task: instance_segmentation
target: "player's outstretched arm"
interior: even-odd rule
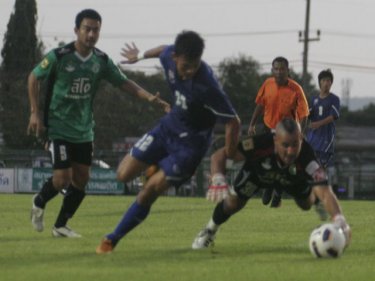
[[[138,62],[139,60],[151,58],[155,58],[159,57],[161,53],[164,49],[166,45],[159,46],[155,48],[149,50],[143,53],[141,53],[137,46],[132,42],[131,44],[126,43],[124,47],[121,50],[121,54],[124,59],[124,60],[120,62],[123,64],[132,64]]]
[[[39,108],[38,103],[40,87],[40,83],[37,79],[35,75],[31,72],[28,78],[28,93],[30,105],[30,116],[29,123],[27,129],[27,134],[30,135],[34,135],[37,137],[39,137],[41,133],[44,129],[44,127],[40,118],[39,114]]]
[[[346,246],[350,245],[351,239],[351,230],[343,214],[337,198],[333,192],[331,186],[317,186],[313,189],[315,196],[319,198],[323,204],[324,208],[331,216],[332,222],[342,229],[345,235],[346,239]]]
[[[233,162],[234,161],[236,162],[244,160],[243,155],[239,152],[237,148],[239,136],[240,121],[239,118],[233,118],[226,123],[226,142],[225,147],[217,150],[211,157],[210,169],[211,175],[211,182],[208,188],[206,196],[207,200],[217,203],[221,201],[227,197],[228,193],[228,185],[225,178],[226,170],[229,161]]]
[[[170,105],[162,99],[161,100],[160,95],[161,94],[157,93],[153,95],[141,87],[136,83],[128,78],[121,86],[121,89],[126,92],[130,93],[138,97],[139,98],[147,101],[161,107],[166,113],[170,111]]]
[[[225,149],[226,157],[232,160],[235,156],[237,151],[237,147],[239,139],[240,132],[241,122],[238,116],[236,116],[228,121],[225,125]]]

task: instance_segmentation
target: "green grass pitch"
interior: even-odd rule
[[[213,248],[197,251],[191,250],[191,243],[196,234],[206,223],[211,216],[214,205],[201,198],[187,198],[161,197],[152,208],[151,213],[146,221],[122,240],[112,254],[101,256],[95,255],[95,248],[104,234],[111,232],[127,208],[133,201],[135,197],[113,196],[87,196],[75,217],[69,225],[84,236],[80,239],[51,238],[51,228],[61,204],[61,195],[49,203],[45,216],[46,230],[40,234],[33,230],[29,218],[32,195],[15,195],[1,194],[0,199],[1,222],[0,227],[0,280],[55,281],[63,280],[76,281],[124,280],[145,281],[149,280],[178,281],[186,280],[193,281],[228,280],[232,281],[247,280],[271,281],[336,280],[373,280],[375,273],[375,203],[370,201],[342,201],[341,205],[353,231],[353,241],[342,257],[335,259],[314,259],[308,250],[308,238],[312,229],[320,223],[314,211],[304,212],[298,209],[292,200],[283,200],[282,208],[274,209],[262,206],[260,199],[252,199],[245,209],[230,219],[219,231]]]

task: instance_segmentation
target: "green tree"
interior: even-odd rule
[[[349,111],[347,107],[341,107],[340,112],[340,124],[342,125],[359,126],[374,126],[375,114],[375,104],[371,103],[370,104],[364,107],[363,109],[355,111]]]
[[[19,148],[32,145],[33,140],[25,135],[29,112],[28,105],[26,77],[35,64],[40,60],[43,49],[43,44],[39,42],[36,33],[37,9],[35,0],[16,0],[14,10],[10,17],[4,39],[4,43],[1,55],[3,59],[0,68],[0,101],[1,109],[0,113],[1,127],[3,132],[6,145],[10,147]]]
[[[130,95],[126,94],[107,83],[103,83],[102,87],[98,92],[94,105],[94,111],[96,123],[95,136],[95,144],[97,149],[111,149],[113,141],[127,137],[138,137],[142,135],[154,126],[164,113],[161,109],[153,104],[148,103]],[[128,71],[124,73],[130,78],[153,94],[160,92],[162,98],[170,102],[170,92],[161,72],[151,75],[147,75],[142,72],[132,72]]]
[[[260,64],[250,56],[240,55],[239,56],[225,59],[218,65],[218,75],[224,90],[228,95],[241,119],[243,124],[248,124],[250,120],[255,107],[255,99],[259,88],[263,81],[262,77],[260,74]]]

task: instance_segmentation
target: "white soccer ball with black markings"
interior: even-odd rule
[[[310,236],[309,241],[309,246],[310,250],[314,257],[319,258],[325,257],[334,258],[341,256],[345,248],[345,236],[341,228],[331,223],[327,223],[320,226],[313,230]]]

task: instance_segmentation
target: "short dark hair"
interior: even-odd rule
[[[81,23],[85,17],[86,18],[87,18],[99,21],[101,24],[102,20],[100,14],[96,11],[92,9],[85,9],[83,10],[77,14],[75,21],[75,25],[77,29],[80,28]]]
[[[301,131],[300,126],[294,119],[290,118],[285,118],[280,121],[279,122],[276,127],[276,131],[280,131],[281,130],[286,132],[289,134],[293,134],[298,131],[299,132]]]
[[[176,36],[174,47],[175,45],[175,49],[174,51],[177,56],[181,55],[186,57],[186,58],[194,60],[199,58],[202,56],[204,48],[204,41],[199,34],[193,31],[183,31]]]
[[[272,67],[276,61],[277,62],[284,63],[288,69],[289,67],[289,63],[288,61],[285,57],[279,56],[275,58],[272,62]]]
[[[320,86],[320,81],[325,78],[329,78],[333,83],[334,77],[330,69],[327,69],[322,71],[318,74],[318,78],[319,84]]]

